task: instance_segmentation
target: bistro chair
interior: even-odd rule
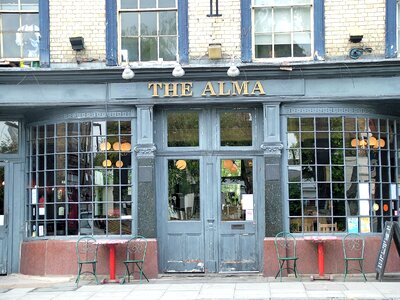
[[[144,264],[146,255],[147,247],[147,239],[142,236],[138,235],[131,238],[128,242],[126,246],[126,260],[123,262],[126,268],[126,275],[129,283],[130,279],[130,275],[134,275],[135,270],[135,266],[137,266],[140,277],[140,283],[142,279],[142,275],[149,283],[149,281],[144,271]],[[132,265],[132,270],[130,270],[130,265]]]
[[[78,274],[75,282],[76,282],[77,286],[79,284],[80,276],[85,273],[92,274],[94,275],[97,284],[99,283],[96,272],[98,245],[96,242],[96,239],[91,236],[82,236],[77,240],[76,245],[76,251],[78,266]],[[92,271],[82,271],[83,265],[92,265]]]
[[[279,274],[280,278],[280,281],[282,281],[282,271],[286,269],[287,271],[292,270],[297,278],[297,262],[298,258],[296,255],[296,240],[292,234],[288,232],[281,232],[276,235],[274,241],[275,247],[277,254],[279,267],[279,271],[276,273],[275,280]],[[293,262],[293,267],[289,266],[289,262]],[[284,267],[285,261],[286,263],[286,267]]]
[[[360,234],[356,233],[349,233],[343,237],[342,241],[344,256],[345,267],[344,274],[344,282],[350,270],[355,270],[360,272],[363,276],[365,281],[367,281],[364,271],[363,265],[364,261],[364,254],[365,240]],[[352,262],[358,262],[358,267],[349,268],[349,264]]]

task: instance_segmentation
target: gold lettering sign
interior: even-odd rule
[[[232,81],[228,82],[222,81],[214,82],[208,81],[201,90],[201,94],[198,96],[207,97],[241,96],[256,96],[265,95],[264,87],[260,81],[255,81],[254,84],[249,81]],[[148,84],[148,88],[152,93],[152,97],[162,97],[166,98],[177,97],[188,97],[193,96],[193,82],[173,82],[169,83],[151,82]]]

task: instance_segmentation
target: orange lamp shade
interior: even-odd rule
[[[358,139],[352,139],[351,141],[351,145],[352,147],[356,147],[357,146],[359,142]]]
[[[372,135],[369,139],[369,145],[372,147],[376,145],[377,143],[377,139],[374,137]]]
[[[176,165],[177,169],[182,170],[184,170],[186,168],[187,164],[185,160],[178,160],[175,165]]]
[[[238,170],[238,168],[236,164],[232,164],[232,165],[230,169],[231,172],[237,172]]]
[[[226,169],[231,169],[231,168],[233,165],[233,161],[231,160],[224,160],[223,163],[223,167]]]
[[[111,167],[112,165],[112,164],[111,160],[104,160],[102,163],[103,167]]]
[[[125,142],[121,144],[120,149],[121,151],[126,152],[130,151],[131,149],[131,144],[129,142]]]
[[[121,160],[117,160],[119,161],[116,161],[115,165],[117,166],[115,167],[121,168],[123,166],[123,162]]]
[[[115,142],[113,145],[113,150],[118,151],[122,150],[121,149],[121,144],[119,142]]]
[[[111,144],[108,142],[102,142],[100,145],[100,150],[103,151],[110,150],[111,148]]]
[[[389,208],[388,204],[384,204],[383,207],[384,212],[386,212],[390,209]]]

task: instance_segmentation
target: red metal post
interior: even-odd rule
[[[319,242],[318,245],[318,260],[319,272],[319,276],[322,277],[324,276],[324,249],[323,242]]]
[[[110,244],[109,247],[109,259],[110,277],[110,281],[113,280],[115,280],[115,269],[116,271],[115,264],[115,254],[116,250],[115,248],[115,244]]]

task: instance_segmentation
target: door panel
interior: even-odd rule
[[[166,252],[168,253],[167,267],[166,265],[167,272],[204,272],[204,249],[203,236],[200,231],[200,233],[175,233],[168,232],[167,246]],[[187,231],[195,232],[195,231],[199,232],[199,230],[194,229],[190,230]],[[193,228],[192,226],[189,227]]]
[[[6,180],[5,165],[0,164],[0,274],[7,274],[7,240],[8,224],[6,198]]]
[[[204,272],[204,241],[203,224],[201,220],[200,189],[200,159],[181,159],[167,159],[163,162],[167,169],[166,180],[168,183],[167,191],[164,195],[164,202],[162,206],[167,213],[165,225],[166,235],[164,257],[164,272]]]
[[[247,159],[233,158],[235,159],[221,159],[219,164],[220,168],[220,209],[219,264],[219,272],[237,272],[258,271],[258,259],[256,227],[256,209],[253,191],[253,160]]]

